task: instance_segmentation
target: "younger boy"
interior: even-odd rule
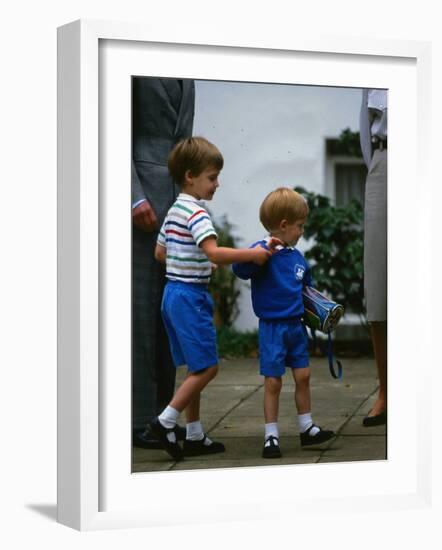
[[[217,246],[217,236],[209,215],[200,200],[212,200],[219,185],[218,176],[223,166],[223,158],[218,149],[204,138],[192,137],[178,143],[169,155],[168,166],[171,176],[181,186],[181,192],[168,212],[158,237],[154,258],[166,264],[167,281],[162,302],[162,313],[175,366],[187,365],[188,371],[187,376],[164,411],[150,422],[150,427],[171,457],[179,461],[182,457],[222,452],[226,449],[222,443],[211,441],[204,432],[200,419],[200,393],[218,372],[218,361],[215,329],[213,323],[213,304],[208,288],[213,264],[227,264],[235,262],[250,262],[254,265],[263,265],[274,251],[272,244],[267,248],[259,246],[252,249],[235,249]],[[179,415],[184,409],[186,416],[186,438],[182,449],[177,441],[174,430]]]
[[[278,413],[282,379],[286,367],[290,368],[295,382],[295,403],[297,407],[301,446],[323,443],[334,436],[334,432],[322,429],[313,423],[311,412],[311,402],[309,382],[310,376],[307,333],[301,320],[304,310],[302,295],[303,286],[311,284],[311,275],[309,267],[302,254],[295,247],[304,230],[304,226],[308,213],[308,205],[304,198],[292,189],[281,187],[268,194],[260,208],[260,221],[269,232],[269,238],[255,243],[252,247],[265,246],[267,241],[274,236],[284,243],[265,265],[261,266],[251,263],[233,265],[233,270],[237,276],[243,279],[251,279],[253,309],[259,320],[260,373],[265,377],[264,392],[265,437],[262,455],[265,459],[282,457],[279,445]]]

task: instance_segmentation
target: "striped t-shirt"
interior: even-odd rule
[[[166,277],[171,280],[193,283],[209,283],[212,269],[211,263],[199,246],[202,241],[209,236],[217,237],[216,233],[209,215],[200,202],[190,195],[180,193],[168,212],[160,231],[157,242],[160,245],[166,247]]]

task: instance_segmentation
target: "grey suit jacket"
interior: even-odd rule
[[[132,149],[133,160],[132,165],[132,203],[146,197],[155,209],[156,195],[155,185],[173,185],[168,179],[167,166],[167,158],[174,145],[181,139],[192,134],[194,111],[195,89],[193,80],[181,80],[182,87],[177,79],[141,77],[134,77],[132,93],[133,116]]]
[[[143,77],[134,77],[132,84],[133,110],[132,129],[132,204],[145,197],[154,209],[160,226],[169,208],[174,201],[177,190],[168,172],[167,158],[174,145],[181,139],[192,135],[194,108],[194,80],[184,80]],[[165,267],[154,259],[154,252],[158,231],[145,232],[132,223],[132,300],[133,328],[132,332],[133,390],[133,428],[142,429],[148,420],[163,410],[173,396],[175,379],[175,368],[172,361],[167,336],[160,317],[160,308],[165,282]]]

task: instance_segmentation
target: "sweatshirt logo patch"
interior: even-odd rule
[[[296,280],[301,281],[303,280],[304,275],[305,271],[305,267],[303,265],[297,264],[296,264],[294,269],[295,275]]]

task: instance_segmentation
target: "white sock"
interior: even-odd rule
[[[306,432],[313,424],[311,413],[304,413],[306,414],[298,415],[298,417],[299,431],[302,433]],[[316,426],[311,429],[310,434],[311,435],[313,436],[320,431],[318,427],[317,428]]]
[[[202,440],[204,437],[204,433],[201,422],[199,420],[193,422],[187,423],[186,428],[186,439],[189,440],[195,441]]]
[[[279,439],[279,433],[278,424],[279,423],[276,422],[272,423],[266,423],[265,426],[265,446],[269,446],[271,442],[267,441],[270,436],[271,436],[275,437]]]
[[[200,441],[204,439],[204,445],[208,446],[213,443],[211,439],[205,434],[201,422],[199,421],[194,421],[186,425],[186,439],[192,441]]]
[[[165,428],[172,429],[174,428],[177,422],[180,412],[168,405],[158,417],[160,422]]]

